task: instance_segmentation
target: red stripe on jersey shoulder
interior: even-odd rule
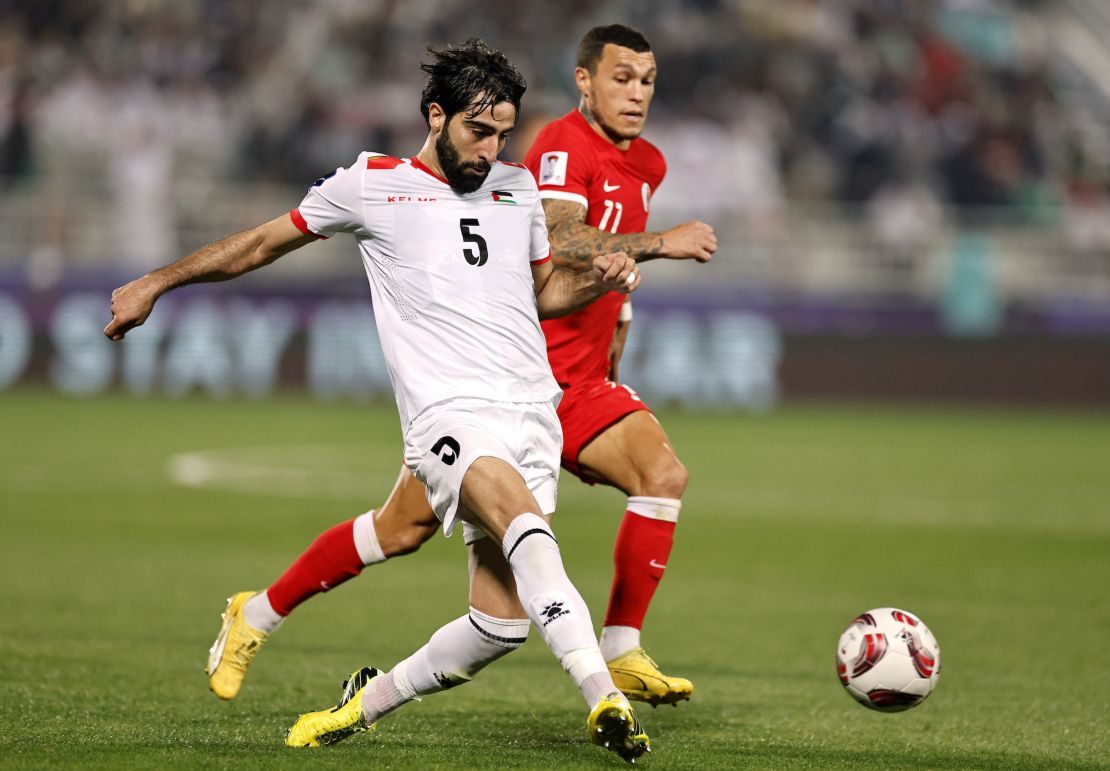
[[[531,261],[531,265],[535,266],[536,265],[540,265],[550,261],[552,258],[550,251],[547,256],[536,260]]]
[[[409,159],[412,166],[433,177],[444,184],[449,184],[446,179],[434,171],[425,164],[417,157],[415,156]]]
[[[289,212],[290,219],[297,228],[306,235],[312,236],[317,239],[326,239],[327,237],[316,233],[311,230],[303,216],[300,212],[298,207]]]
[[[505,165],[522,169],[527,170],[527,168],[524,164],[520,163],[513,162],[507,161],[500,161]]]
[[[367,159],[367,169],[391,169],[395,168],[403,163],[402,159],[388,156],[374,156]]]

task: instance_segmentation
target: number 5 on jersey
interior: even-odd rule
[[[475,218],[460,219],[459,226],[463,241],[468,243],[463,248],[463,256],[468,264],[480,267],[487,263],[488,256],[488,249],[485,239],[477,233],[471,231],[471,229],[480,226],[479,220]],[[476,248],[477,252],[468,244],[473,244]]]

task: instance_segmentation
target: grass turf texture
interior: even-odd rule
[[[660,414],[691,474],[676,549],[648,619],[647,644],[665,668],[695,680],[695,699],[678,707],[639,710],[656,750],[641,763],[653,768],[1096,768],[1110,760],[1110,611],[1105,593],[1110,583],[1110,414],[808,405],[764,416]],[[582,701],[534,632],[524,649],[486,670],[474,684],[408,706],[382,723],[377,733],[317,751],[286,750],[282,736],[298,713],[334,702],[342,675],[365,663],[389,667],[466,608],[462,539],[435,539],[418,554],[380,567],[300,608],[260,654],[237,701],[222,704],[208,692],[202,669],[227,594],[266,585],[320,530],[383,499],[400,463],[399,429],[391,406],[321,405],[295,397],[259,402],[73,400],[31,392],[0,395],[0,581],[0,768],[345,768],[368,762],[389,767],[617,767],[622,762],[586,742]],[[834,672],[834,642],[855,613],[887,604],[920,613],[943,646],[943,674],[936,694],[916,710],[892,716],[869,712],[843,692]],[[556,525],[570,572],[600,621],[610,578],[610,550],[623,502],[614,491],[586,487],[564,476]],[[189,456],[195,488],[172,483],[166,469],[181,452],[251,448]]]

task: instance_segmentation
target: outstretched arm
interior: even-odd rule
[[[171,264],[151,272],[113,291],[111,305],[112,319],[103,331],[110,340],[121,341],[128,331],[143,324],[160,296],[173,289],[187,284],[228,280],[270,263],[283,255],[317,239],[297,228],[288,215],[283,215],[257,227],[229,236],[206,246]]]
[[[610,291],[627,294],[635,290],[640,284],[640,276],[633,259],[624,253],[613,253],[595,257],[589,270],[577,272],[553,267],[549,261],[532,267],[538,310],[541,319],[552,318],[569,314],[587,305]]]
[[[608,233],[586,224],[587,208],[580,203],[559,199],[543,199],[542,203],[546,217],[549,238],[556,266],[573,270],[587,270],[594,255],[617,252],[625,252],[638,262],[659,258],[694,259],[700,262],[708,262],[717,248],[717,240],[712,227],[702,222],[691,221],[662,232],[622,233]]]

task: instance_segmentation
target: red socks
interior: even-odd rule
[[[652,598],[666,567],[673,542],[673,536],[681,503],[679,500],[638,496],[629,498],[628,507],[618,533],[614,550],[615,572],[604,627],[622,626],[640,629]]]
[[[274,611],[283,616],[288,615],[295,607],[316,594],[327,591],[358,575],[365,566],[354,541],[355,520],[351,519],[323,532],[265,592]]]

